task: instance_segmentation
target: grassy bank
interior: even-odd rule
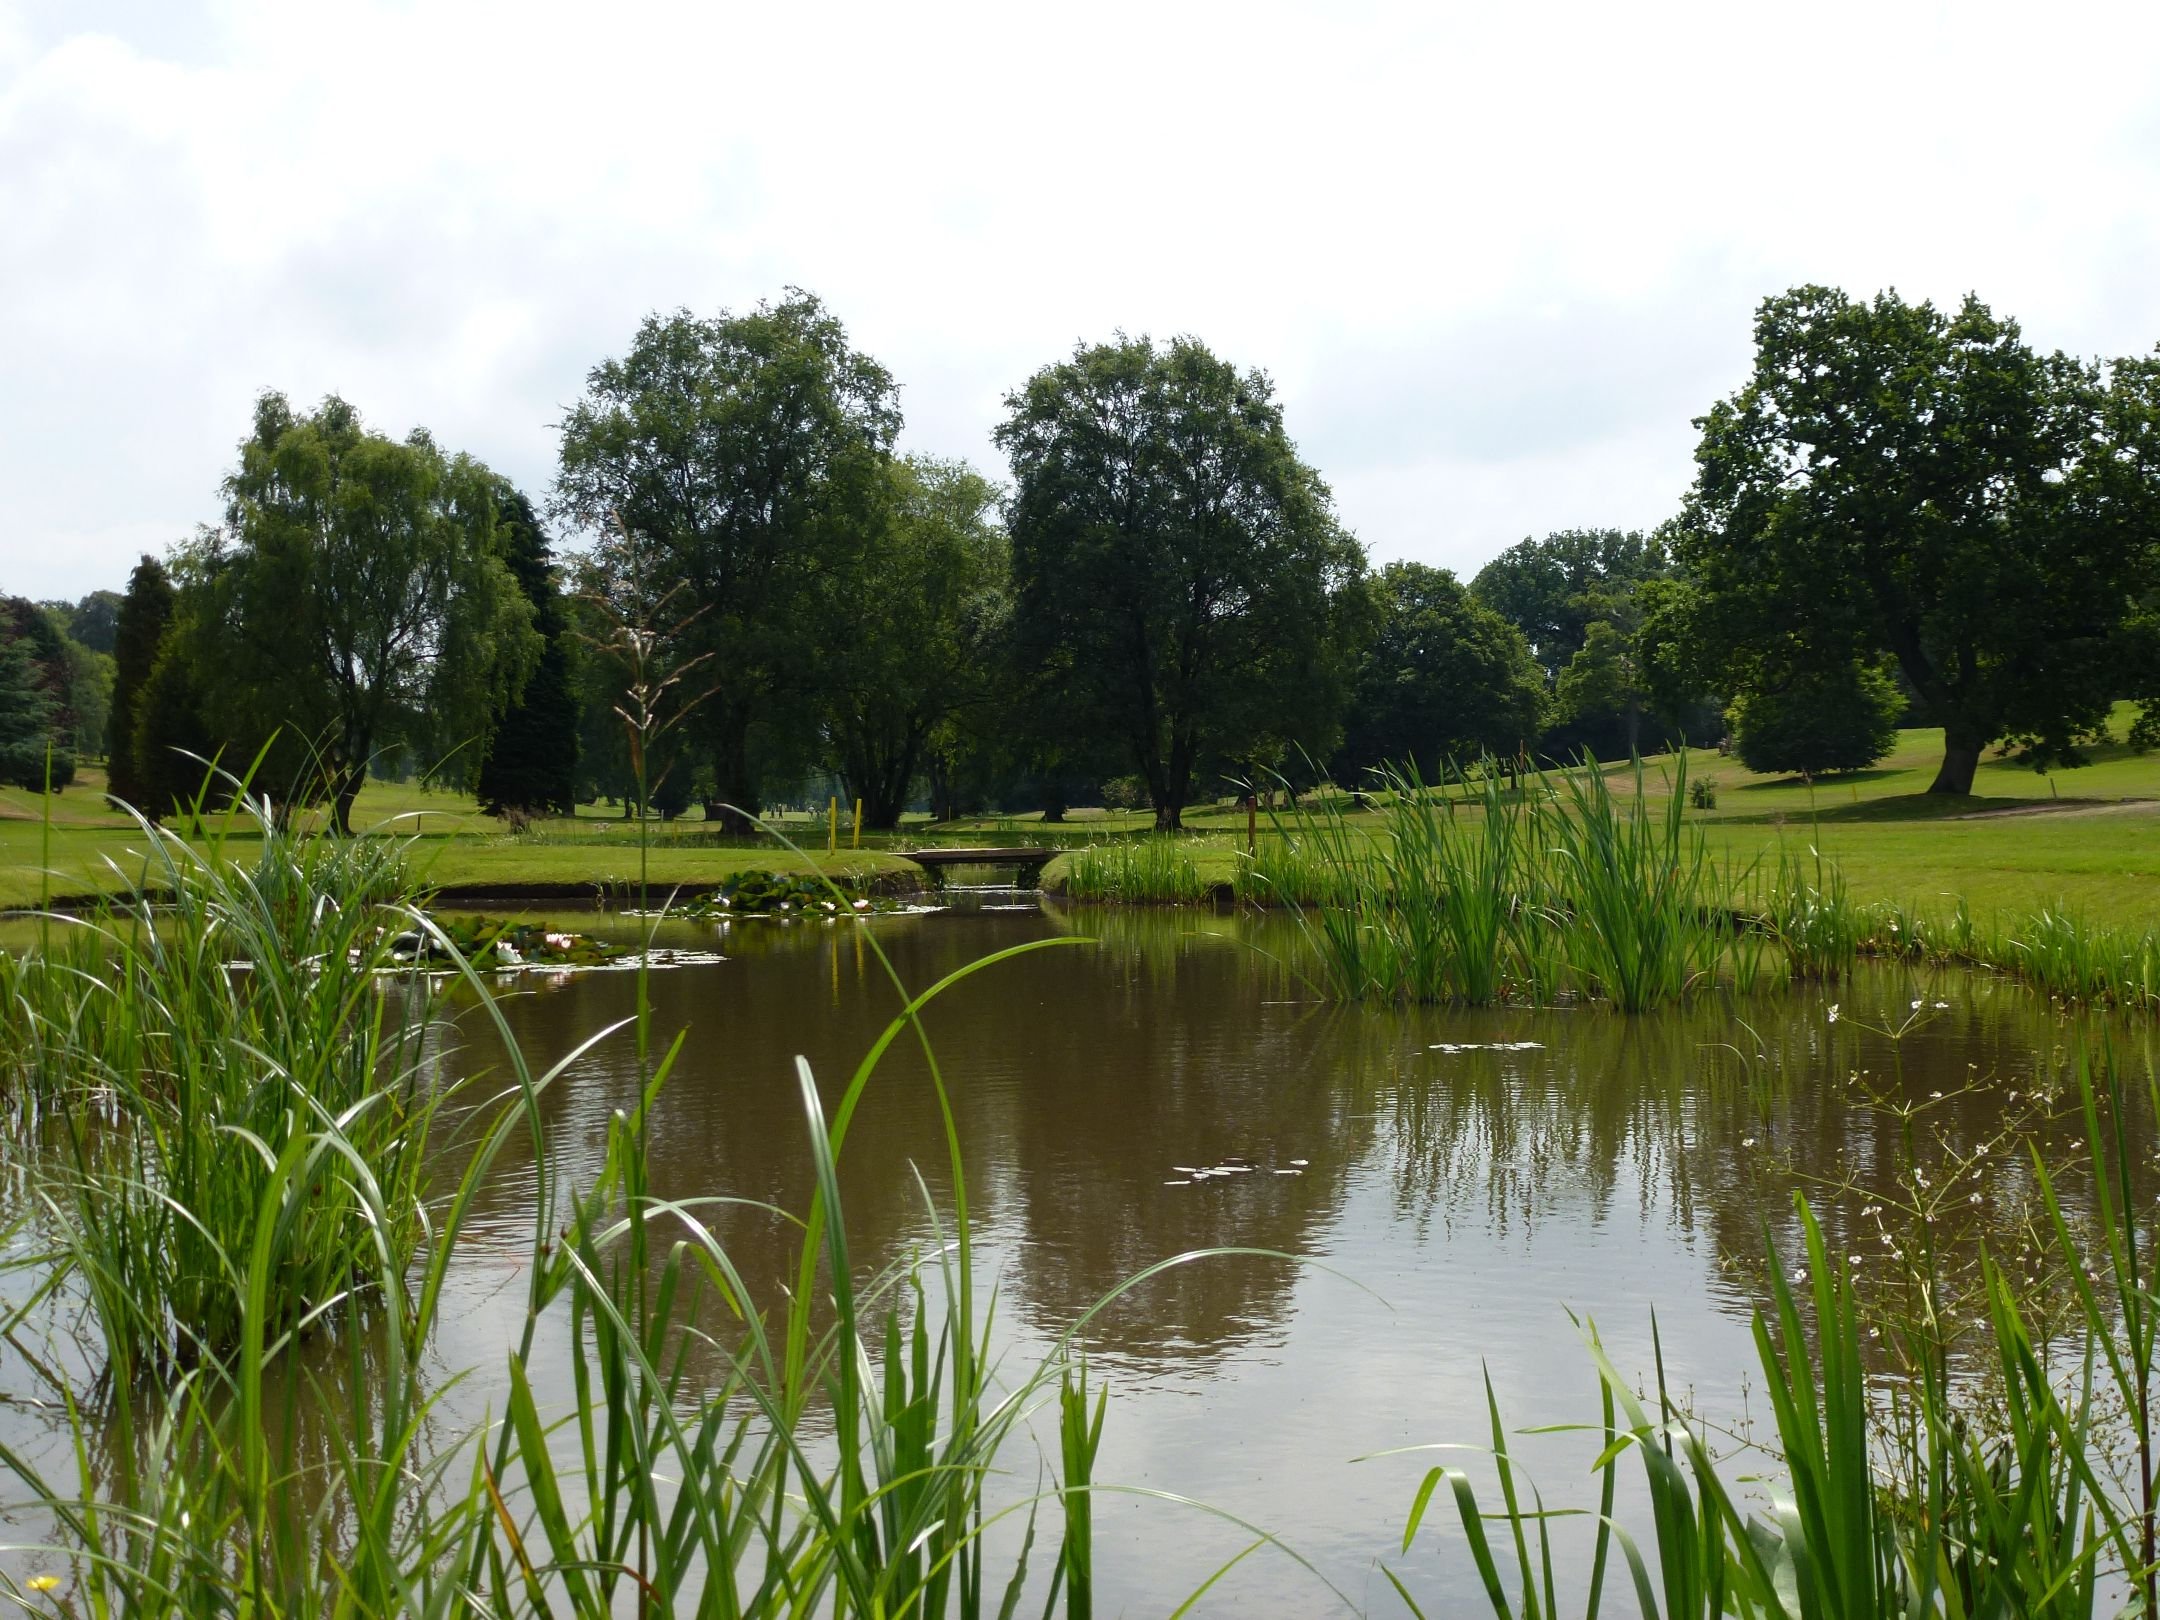
[[[1747,772],[1736,761],[1697,755],[1693,774],[1715,782],[1716,806],[1687,812],[1710,835],[1712,854],[1734,868],[1817,847],[1837,864],[1857,901],[1946,913],[1958,902],[1982,919],[2059,909],[2089,924],[2142,927],[2160,914],[2160,755],[2136,755],[2118,742],[2097,751],[2092,764],[2040,776],[2006,758],[1984,761],[1970,799],[1941,800],[1924,793],[1941,754],[1940,732],[1916,729],[1875,769],[1814,785]],[[371,781],[358,802],[356,824],[386,826],[416,840],[414,859],[429,881],[448,886],[594,885],[635,872],[637,827],[602,807],[584,807],[575,818],[540,823],[529,837],[512,837],[462,795]],[[849,870],[900,875],[908,868],[885,851],[894,843],[1042,841],[1077,844],[1146,837],[1147,815],[1089,810],[1049,827],[1032,815],[985,817],[940,825],[910,816],[896,837],[869,835],[835,864]],[[127,863],[138,846],[126,821],[103,806],[101,772],[87,766],[75,787],[53,800],[49,863],[56,893],[110,885],[105,857]],[[653,878],[660,884],[712,884],[749,867],[793,864],[783,851],[717,840],[701,820],[653,826]],[[38,795],[0,790],[0,904],[20,905],[40,895],[47,858]],[[1243,811],[1226,801],[1192,807],[1179,845],[1200,889],[1236,882],[1245,828]],[[823,820],[798,814],[781,822],[806,849],[823,850]],[[1072,862],[1061,859],[1044,873],[1052,889],[1069,884]],[[1649,792],[1662,793],[1661,761],[1653,761]]]

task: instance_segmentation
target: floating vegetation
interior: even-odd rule
[[[709,892],[669,906],[667,914],[697,920],[767,916],[820,918],[870,914],[898,909],[898,902],[872,893],[864,882],[851,874],[790,874],[757,869],[734,875]]]
[[[388,941],[390,961],[400,966],[435,958],[448,965],[447,941],[461,955],[484,967],[503,969],[613,966],[632,954],[627,946],[549,924],[454,912],[429,914],[429,920],[441,938],[414,928],[396,934]]]

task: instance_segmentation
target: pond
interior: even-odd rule
[[[651,1126],[653,1192],[672,1199],[724,1194],[802,1211],[813,1184],[794,1058],[806,1057],[830,1111],[858,1060],[901,1003],[871,942],[912,990],[1004,947],[1061,935],[1094,941],[997,963],[944,995],[925,1016],[963,1139],[982,1283],[998,1288],[996,1346],[1017,1379],[1093,1304],[1153,1262],[1200,1249],[1244,1250],[1179,1266],[1123,1295],[1084,1331],[1093,1378],[1111,1393],[1097,1480],[1205,1503],[1205,1509],[1106,1494],[1095,1509],[1099,1612],[1163,1613],[1267,1529],[1313,1566],[1263,1548],[1210,1589],[1199,1612],[1312,1613],[1402,1611],[1379,1566],[1386,1560],[1434,1614],[1482,1605],[1452,1511],[1442,1504],[1408,1556],[1398,1546],[1407,1506],[1433,1454],[1374,1457],[1401,1447],[1488,1439],[1485,1378],[1511,1426],[1596,1420],[1596,1381],[1576,1321],[1593,1321],[1617,1366],[1651,1379],[1653,1308],[1668,1382],[1708,1422],[1744,1423],[1755,1364],[1750,1334],[1767,1228],[1792,1252],[1794,1187],[1811,1187],[1836,1253],[1878,1264],[1885,1236],[1862,1212],[1918,1140],[1937,1159],[1991,1139],[2018,1098],[2063,1080],[2068,1033],[2031,994],[1997,980],[1876,970],[1834,988],[1629,1019],[1601,1010],[1391,1011],[1323,1006],[1295,976],[1296,929],[1284,919],[1188,910],[1087,911],[997,893],[957,896],[951,910],[846,923],[665,924],[663,944],[716,948],[725,960],[650,976],[657,1040],[686,1039]],[[936,1243],[918,1175],[941,1213],[953,1202],[938,1106],[919,1050],[902,1040],[872,1083],[847,1143],[841,1176],[852,1257],[866,1275]],[[479,1368],[456,1405],[477,1416],[517,1329],[531,1228],[532,1166],[503,1164],[458,1269],[436,1354],[444,1368]],[[526,1052],[547,1061],[636,1009],[632,974],[523,975],[503,1008]],[[611,1114],[636,1100],[636,1054],[620,1035],[579,1061],[547,1098],[553,1152],[579,1182],[598,1164]],[[711,1217],[756,1295],[776,1307],[791,1276],[793,1233],[778,1220],[738,1207]],[[1586,1505],[1592,1444],[1579,1435],[1523,1442],[1551,1500]],[[1972,1204],[1993,1215],[2029,1191],[2014,1155],[1973,1182]],[[1036,1457],[1013,1452],[1007,1499],[1036,1488]],[[1054,1414],[1036,1427],[1055,1453]]]

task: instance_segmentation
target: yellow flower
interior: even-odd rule
[[[31,1591],[42,1593],[55,1589],[59,1583],[59,1578],[51,1574],[42,1574],[29,1578],[26,1584]]]

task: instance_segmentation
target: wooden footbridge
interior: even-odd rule
[[[1043,866],[1062,852],[1058,848],[1035,846],[994,846],[990,847],[941,847],[891,852],[942,877],[942,869],[955,866],[1010,867],[1039,875]]]

